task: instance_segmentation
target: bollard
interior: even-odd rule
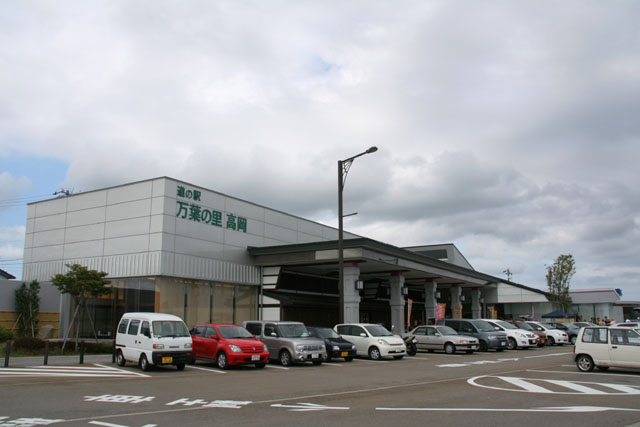
[[[12,341],[10,340],[9,339],[6,343],[6,349],[5,358],[4,367],[8,367],[9,365],[10,354]]]
[[[48,364],[49,348],[49,344],[50,344],[49,340],[46,340],[45,343],[44,358],[44,362],[43,362],[45,366]]]
[[[83,339],[81,342],[80,340],[80,358],[79,363],[82,364],[84,363],[84,345],[85,343]]]

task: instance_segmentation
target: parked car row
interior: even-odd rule
[[[137,363],[144,371],[155,365],[175,365],[179,371],[184,369],[185,365],[200,360],[215,362],[222,369],[238,365],[252,365],[259,369],[272,360],[284,366],[307,362],[317,365],[336,358],[341,358],[348,362],[359,356],[376,360],[387,357],[401,359],[408,354],[414,355],[416,350],[443,351],[450,354],[460,351],[470,353],[492,349],[499,351],[537,346],[542,342],[561,344],[569,342],[566,333],[535,322],[518,323],[491,319],[439,319],[436,325],[417,326],[404,337],[394,335],[381,325],[368,323],[348,324],[339,324],[334,327],[307,327],[302,322],[251,320],[240,325],[203,323],[197,324],[189,331],[182,319],[173,315],[158,313],[125,313],[118,325],[115,350],[116,360],[119,366],[124,366],[127,362]]]

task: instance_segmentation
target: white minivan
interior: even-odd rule
[[[367,356],[373,360],[378,360],[382,358],[391,356],[395,359],[402,359],[406,353],[406,346],[404,341],[400,336],[394,335],[381,325],[373,324],[339,324],[334,327],[334,330],[345,339],[356,346],[356,354],[359,356]]]
[[[183,370],[186,364],[192,361],[192,339],[187,327],[181,318],[173,315],[161,313],[145,313],[125,313],[119,323],[116,335],[116,361],[119,366],[123,366],[128,362],[137,363],[142,370],[146,371],[155,365],[175,365],[178,370]]]

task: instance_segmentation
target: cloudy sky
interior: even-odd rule
[[[509,268],[514,282],[545,289],[545,268],[560,254],[573,254],[578,265],[571,288],[622,288],[626,299],[640,300],[640,93],[640,3],[633,1],[365,1],[61,1],[4,1],[0,23],[0,267],[20,277],[27,202],[48,198],[61,187],[79,192],[165,175],[337,227],[337,162],[377,145],[379,151],[355,160],[345,188],[345,212],[359,212],[345,221],[347,230],[398,246],[453,242],[477,270],[500,277]]]

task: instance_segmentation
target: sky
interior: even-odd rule
[[[0,267],[20,278],[27,202],[49,198],[60,189],[82,192],[165,175],[337,228],[337,162],[377,145],[379,151],[356,159],[349,172],[344,194],[344,213],[359,212],[345,219],[346,230],[399,247],[453,242],[476,270],[503,278],[508,268],[515,283],[545,290],[545,270],[560,254],[572,254],[577,262],[571,289],[621,288],[625,300],[640,300],[640,58],[639,1],[564,1],[318,1],[292,0],[220,1],[4,1],[0,24]]]

